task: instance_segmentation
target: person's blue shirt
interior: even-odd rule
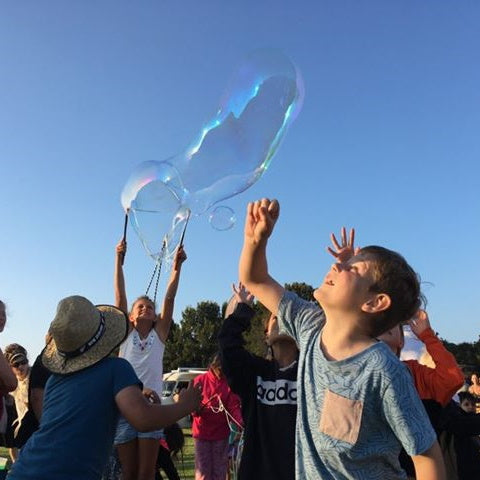
[[[106,358],[91,367],[69,375],[53,374],[47,382],[40,428],[29,440],[22,449],[7,478],[11,480],[95,480],[100,479],[112,447],[114,435],[119,415],[119,411],[115,402],[115,395],[128,386],[141,384],[128,361],[118,358]]]

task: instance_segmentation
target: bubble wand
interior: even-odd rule
[[[128,219],[129,209],[127,209],[125,215],[123,232],[122,243],[125,243],[126,241],[127,229],[128,223]],[[125,251],[122,255],[121,265],[123,266],[125,258]]]
[[[186,231],[190,217],[191,213],[191,210],[188,210],[188,214],[187,217],[179,243],[179,247],[183,247],[184,239]]]

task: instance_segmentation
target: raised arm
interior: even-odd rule
[[[434,397],[433,399],[446,406],[457,390],[463,385],[464,381],[463,373],[459,367],[454,356],[446,349],[441,341],[435,334],[431,327],[427,313],[423,310],[419,310],[415,316],[409,323],[412,331],[425,345],[435,364],[435,368],[430,368],[422,365],[422,379],[427,389]]]
[[[126,293],[124,276],[123,269],[123,261],[126,253],[127,247],[126,241],[122,239],[117,245],[116,248],[115,264],[114,273],[114,283],[115,305],[116,306],[126,313],[128,313],[128,305]]]
[[[165,343],[168,337],[172,321],[173,321],[173,315],[175,298],[178,288],[182,265],[187,258],[187,256],[182,246],[179,246],[176,251],[171,273],[164,299],[161,313],[157,320],[155,328],[160,339]]]
[[[222,370],[228,381],[230,388],[236,393],[243,395],[248,395],[256,380],[257,369],[255,367],[255,363],[259,359],[245,348],[245,341],[242,334],[250,327],[251,321],[255,313],[252,307],[253,297],[240,282],[238,286],[234,285],[232,287],[236,304],[232,313],[226,317],[220,329],[218,336],[219,353],[222,365]]]
[[[276,200],[262,199],[248,204],[244,232],[244,242],[239,264],[239,279],[245,286],[267,309],[276,314],[285,289],[269,275],[266,253],[267,243],[279,216],[280,209],[279,204]]]

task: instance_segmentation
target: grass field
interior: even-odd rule
[[[185,438],[185,445],[183,450],[183,454],[179,453],[177,461],[175,461],[175,464],[181,479],[184,480],[194,480],[194,451],[193,440],[191,436],[191,430],[184,430]],[[0,457],[9,458],[8,449],[0,446]],[[162,478],[166,478],[164,474]]]

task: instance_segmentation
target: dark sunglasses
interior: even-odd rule
[[[20,368],[19,367],[27,364],[29,362],[25,360],[24,361],[18,362],[13,363],[12,366],[12,367],[16,368]]]

